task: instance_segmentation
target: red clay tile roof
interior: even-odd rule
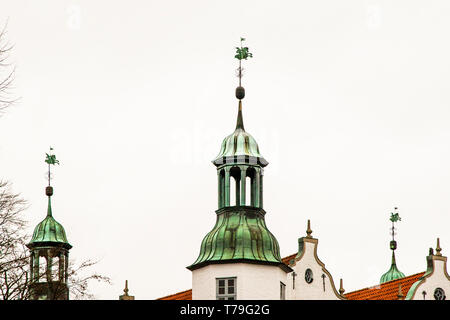
[[[412,284],[416,282],[425,272],[415,274],[399,279],[393,280],[382,284],[348,293],[344,296],[349,300],[398,300],[399,285],[401,285],[404,300]]]
[[[296,252],[295,254],[293,254],[281,259],[284,264],[289,265],[289,262],[295,258],[297,254]]]
[[[190,289],[185,291],[184,291],[174,294],[159,298],[156,300],[192,300],[192,289]]]

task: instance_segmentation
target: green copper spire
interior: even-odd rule
[[[388,282],[389,281],[399,279],[405,277],[405,276],[402,272],[398,270],[397,265],[396,267],[395,251],[397,247],[397,243],[395,240],[395,228],[394,223],[395,223],[402,220],[401,219],[397,211],[397,207],[394,208],[394,213],[391,213],[390,220],[392,222],[391,233],[392,237],[392,241],[390,243],[390,248],[392,251],[392,255],[391,266],[389,270],[384,274],[382,276],[380,280],[380,283]]]
[[[380,280],[380,283],[384,283],[389,281],[398,279],[403,278],[406,276],[400,271],[398,269],[396,265],[395,254],[393,249],[392,256],[392,260],[390,269],[384,274],[382,276]]]
[[[237,130],[241,130],[245,132],[243,121],[242,110],[242,102],[243,101],[239,100],[239,106],[238,113],[237,122],[236,126],[235,131]]]
[[[232,134],[228,136],[223,140],[219,154],[216,157],[212,162],[217,166],[223,165],[225,163],[234,161],[238,158],[241,163],[257,163],[264,167],[269,163],[262,157],[259,151],[259,147],[255,139],[250,134],[246,132],[244,128],[242,106],[242,100],[245,96],[245,90],[241,85],[241,81],[243,74],[243,69],[241,65],[241,61],[254,56],[249,51],[248,47],[242,47],[242,42],[246,40],[241,37],[241,47],[236,47],[236,53],[235,58],[239,60],[239,67],[237,70],[237,74],[239,78],[239,85],[236,89],[236,98],[239,100],[238,105],[238,112],[235,130]]]
[[[263,194],[262,190],[263,178],[263,169],[268,163],[261,155],[255,139],[245,131],[243,122],[242,109],[242,100],[246,94],[241,84],[242,71],[241,60],[252,56],[247,47],[243,48],[242,43],[245,39],[241,38],[241,48],[237,48],[236,58],[239,59],[239,86],[236,90],[236,96],[239,101],[239,107],[235,131],[223,140],[219,154],[213,161],[217,168],[218,178],[218,210],[216,210],[216,223],[212,230],[205,236],[202,242],[199,255],[195,262],[186,268],[193,270],[209,264],[240,262],[277,265],[286,272],[293,271],[281,261],[279,245],[275,237],[268,229],[265,222],[265,212],[263,208]],[[234,192],[231,194],[232,186],[234,186]]]
[[[235,131],[223,140],[219,153],[212,162],[217,166],[219,166],[227,162],[233,162],[235,158],[239,158],[243,163],[248,162],[252,162],[258,163],[263,167],[267,165],[268,163],[260,153],[258,144],[254,138],[250,134],[245,131],[243,122],[242,109],[242,101],[239,101],[239,107]]]
[[[52,243],[59,243],[67,247],[72,247],[68,242],[65,231],[62,225],[55,220],[52,215],[51,202],[51,198],[52,197],[48,196],[48,203],[47,216],[35,227],[32,238],[29,245],[33,246],[37,246],[41,243],[51,242]]]
[[[51,197],[53,194],[53,188],[50,184],[51,175],[50,172],[50,165],[60,164],[54,155],[50,154],[46,154],[46,158],[45,162],[48,163],[49,169],[48,176],[48,180],[49,184],[46,188],[46,194],[48,197],[48,203],[47,214],[45,218],[35,227],[32,238],[28,246],[30,248],[42,245],[54,244],[58,244],[69,249],[73,246],[68,243],[65,231],[62,225],[53,218],[51,204]],[[54,150],[50,147],[50,151]]]

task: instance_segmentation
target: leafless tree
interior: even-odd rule
[[[12,98],[12,84],[14,79],[15,71],[15,67],[8,62],[9,58],[9,54],[13,47],[6,39],[6,31],[7,23],[0,32],[0,117],[5,109],[10,106],[18,100],[16,97],[16,99]]]
[[[2,299],[22,299],[26,297],[27,293],[27,289],[22,284],[28,282],[28,252],[25,245],[26,241],[26,236],[23,230],[26,225],[21,213],[26,209],[27,203],[17,194],[12,193],[10,186],[7,182],[0,181],[0,293]]]
[[[0,181],[0,300],[27,300],[31,298],[31,293],[29,289],[30,261],[30,254],[26,244],[31,237],[24,232],[27,223],[23,217],[24,210],[27,209],[27,202],[17,194],[12,192],[9,182]],[[94,266],[99,261],[86,260],[78,264],[70,260],[68,270],[68,285],[71,299],[92,299],[95,297],[88,291],[88,286],[91,281],[97,281],[111,284],[110,278],[96,273],[89,272],[90,267]],[[51,281],[45,269],[39,274],[37,281],[47,281],[52,293],[49,299],[59,299],[60,296],[64,289],[60,281]]]

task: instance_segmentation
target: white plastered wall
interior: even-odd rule
[[[417,287],[413,296],[411,300],[424,300],[424,296],[421,292],[426,291],[425,300],[435,300],[434,296],[434,292],[436,288],[440,288],[444,290],[446,296],[446,300],[450,300],[450,280],[449,276],[447,272],[446,263],[446,257],[439,256],[432,256],[433,266],[433,272],[427,277],[425,277]]]
[[[279,266],[269,265],[263,265],[247,263],[229,263],[225,264],[212,264],[192,271],[192,300],[216,300],[216,278],[232,277],[236,277],[236,299],[243,300],[248,300],[252,299],[259,300],[280,300],[280,282],[283,282],[287,288],[286,277],[286,272],[282,270]]]
[[[317,258],[317,246],[318,240],[313,238],[312,239],[304,238],[303,255],[291,267],[296,274],[295,279],[295,290],[293,284],[294,278],[292,273],[287,274],[287,289],[288,287],[287,299],[294,300],[336,300],[340,299],[338,294],[333,287],[331,275],[324,267],[323,263]],[[307,283],[305,279],[305,273],[307,269],[311,269],[313,274],[313,280],[311,283]],[[322,275],[326,275],[323,280]]]

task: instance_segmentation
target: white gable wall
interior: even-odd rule
[[[295,300],[338,300],[340,298],[333,285],[333,281],[330,274],[325,268],[323,264],[317,257],[317,239],[302,238],[304,243],[301,258],[297,261],[295,261],[291,267],[296,274],[295,279],[295,289],[293,289],[293,274],[289,273],[287,277],[288,281],[287,285],[288,289],[288,299]],[[308,284],[305,279],[305,273],[308,268],[312,270],[313,276],[313,281]],[[322,279],[322,275],[325,275],[325,279]]]
[[[417,287],[411,300],[424,300],[422,292],[426,291],[425,300],[435,300],[434,296],[434,292],[436,288],[440,288],[444,290],[446,296],[446,300],[450,300],[450,278],[447,273],[446,264],[446,257],[438,256],[432,256],[433,266],[433,271],[430,275],[425,277]]]
[[[232,277],[236,277],[236,299],[243,300],[257,299],[258,300],[280,300],[280,281],[286,285],[286,290],[288,293],[288,284],[286,278],[286,272],[282,270],[279,266],[244,263],[224,263],[222,264],[212,264],[192,271],[192,300],[216,300],[216,278]]]

